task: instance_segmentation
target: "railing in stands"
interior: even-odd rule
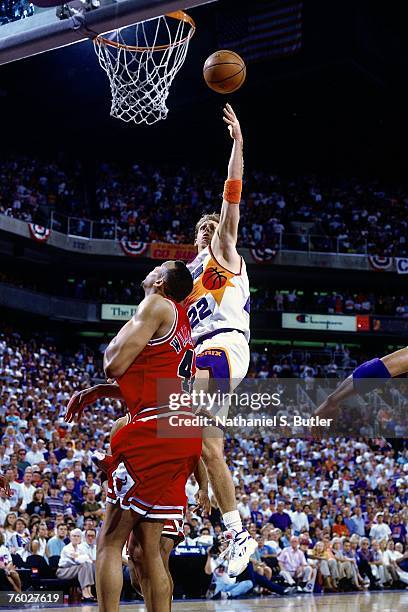
[[[288,233],[284,232],[271,234],[267,236],[268,248],[277,250],[304,251],[305,253],[318,252],[364,254],[368,253],[367,240],[361,240],[357,246],[353,246],[345,239],[316,234]],[[118,222],[98,221],[77,217],[67,216],[51,210],[49,228],[68,235],[94,239],[116,240],[128,234],[126,225]],[[242,246],[259,246],[257,245],[249,245],[242,241]],[[131,233],[128,238],[132,239]]]

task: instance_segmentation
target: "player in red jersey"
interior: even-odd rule
[[[172,412],[165,403],[161,403],[158,394],[158,382],[164,379],[171,379],[180,393],[182,383],[194,376],[195,362],[189,321],[185,311],[178,303],[186,297],[192,288],[192,278],[183,262],[167,262],[151,271],[143,283],[145,297],[133,318],[124,325],[105,352],[104,367],[106,376],[117,380],[119,398],[124,399],[129,409],[129,423],[113,436],[111,447],[112,457],[108,473],[108,505],[97,548],[96,577],[99,608],[101,612],[114,612],[118,611],[122,583],[122,549],[133,529],[143,558],[139,577],[147,611],[166,612],[170,611],[172,591],[171,583],[160,553],[160,537],[165,519],[182,519],[186,500],[185,485],[188,477],[195,469],[201,454],[201,436],[197,429],[181,425],[184,415],[193,416],[190,408]],[[71,402],[65,418],[68,422],[80,418],[82,407],[80,402]],[[171,416],[173,424],[175,415],[181,427],[167,427],[167,437],[158,436],[159,420],[165,432]],[[178,431],[170,438],[170,429]]]
[[[77,413],[81,413],[85,407],[94,403],[99,399],[108,398],[125,400],[120,392],[120,387],[115,383],[99,384],[75,393],[68,405],[69,411],[75,403]],[[169,519],[164,522],[160,543],[160,549],[162,558],[172,586],[172,579],[169,567],[170,552],[185,538],[183,530],[184,521],[177,519]],[[135,536],[132,531],[127,544],[128,564],[132,587],[140,594],[140,567],[143,561],[142,551]],[[206,515],[211,513],[211,504],[208,494],[208,477],[204,463],[201,458],[194,472],[199,488],[196,497],[197,506],[193,510],[200,508]],[[108,473],[112,455],[95,452],[92,459],[104,476]],[[110,435],[110,443],[117,432],[129,423],[129,414],[116,420],[112,427]]]

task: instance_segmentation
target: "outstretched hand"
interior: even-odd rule
[[[12,495],[12,493],[10,489],[9,482],[6,476],[2,475],[0,475],[0,489],[3,489],[7,497],[11,497]]]
[[[98,385],[92,387],[75,393],[71,398],[69,402],[67,407],[67,411],[64,420],[69,423],[77,421],[77,422],[81,419],[83,411],[85,407],[95,402],[99,398],[98,391]]]
[[[232,138],[235,140],[242,142],[242,134],[240,124],[238,119],[230,104],[227,103],[223,110],[224,114],[223,118],[224,122],[228,125],[228,129]]]
[[[195,496],[196,502],[197,500],[197,505],[192,509],[194,513],[195,512],[200,508],[203,512],[207,514],[211,514],[211,503],[207,492],[201,489],[200,489]]]

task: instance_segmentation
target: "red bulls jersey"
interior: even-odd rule
[[[174,322],[168,333],[162,337],[153,339],[149,342],[123,376],[117,380],[129,411],[132,418],[143,408],[155,407],[168,404],[169,393],[182,393],[189,390],[189,380],[195,375],[195,357],[191,335],[191,326],[185,309],[179,304],[169,300],[174,310]]]

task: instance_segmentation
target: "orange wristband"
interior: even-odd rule
[[[227,179],[225,182],[223,196],[224,200],[231,204],[239,205],[241,200],[242,186],[242,180],[236,179]]]

